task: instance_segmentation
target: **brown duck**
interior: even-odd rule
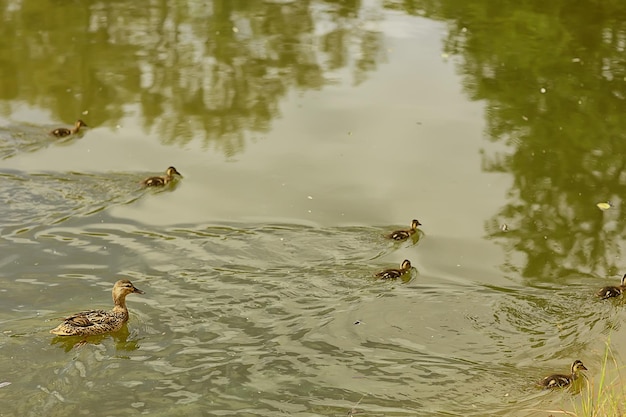
[[[380,272],[375,275],[377,278],[385,280],[398,278],[410,271],[411,267],[411,262],[408,260],[404,260],[401,265],[401,269],[387,269]]]
[[[78,133],[81,127],[88,127],[86,123],[80,119],[75,122],[75,124],[73,128],[58,128],[51,131],[50,134],[52,135],[60,138],[68,136],[74,134]]]
[[[128,320],[129,315],[125,300],[126,296],[133,293],[144,294],[144,292],[138,289],[128,280],[120,280],[115,283],[112,291],[112,295],[114,303],[113,309],[109,311],[103,310],[98,310],[84,311],[65,318],[63,322],[49,332],[61,336],[87,336],[119,331]]]
[[[572,382],[578,378],[578,372],[582,370],[588,370],[579,359],[573,362],[571,369],[571,375],[556,374],[548,376],[542,379],[538,384],[544,388],[560,388],[569,386]]]
[[[622,278],[621,285],[617,286],[607,286],[602,288],[597,292],[597,296],[603,298],[601,299],[606,299],[620,296],[626,289],[626,273]]]
[[[168,184],[174,180],[175,175],[182,177],[182,175],[172,166],[167,168],[165,176],[156,176],[147,178],[141,182],[145,187],[158,186],[164,186]]]
[[[408,238],[414,234],[417,230],[417,227],[422,225],[421,224],[418,220],[414,219],[413,219],[411,223],[411,225],[410,229],[406,230],[398,230],[393,232],[387,236],[388,238],[399,241],[404,240]]]

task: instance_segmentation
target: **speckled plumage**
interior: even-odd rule
[[[411,262],[408,260],[404,260],[401,265],[401,269],[387,269],[380,272],[375,275],[377,278],[385,280],[398,278],[410,271],[411,267]]]
[[[85,123],[85,122],[79,119],[75,123],[74,127],[70,129],[66,128],[58,128],[51,131],[50,134],[52,135],[60,138],[68,136],[74,134],[78,133],[81,127],[88,127]]]
[[[539,385],[545,388],[560,388],[569,386],[578,376],[578,372],[582,370],[588,370],[579,359],[573,362],[570,375],[556,374],[548,376],[539,381]]]
[[[622,278],[621,285],[617,286],[607,286],[602,288],[597,292],[597,296],[603,298],[601,299],[606,299],[620,296],[626,289],[626,273]]]
[[[86,336],[103,334],[120,330],[129,317],[125,301],[126,296],[131,293],[144,294],[142,290],[137,289],[129,280],[120,280],[115,283],[112,291],[112,295],[114,303],[113,309],[109,311],[103,310],[93,310],[80,312],[65,318],[63,322],[49,332],[61,336]]]
[[[388,238],[399,241],[404,240],[408,238],[416,232],[418,226],[421,226],[421,224],[418,220],[414,219],[415,220],[412,220],[410,229],[406,230],[399,230],[395,231],[388,235]]]
[[[156,176],[147,178],[141,182],[145,187],[159,186],[164,186],[170,183],[174,179],[174,175],[183,176],[172,166],[167,168],[165,176]]]

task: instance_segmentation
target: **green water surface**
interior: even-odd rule
[[[347,416],[546,416],[575,407],[581,398],[567,391],[543,392],[533,385],[550,372],[566,373],[574,359],[584,360],[588,381],[599,381],[605,344],[610,339],[618,364],[626,341],[622,301],[600,301],[593,295],[603,285],[617,285],[626,268],[623,258],[625,223],[621,210],[626,184],[626,60],[626,6],[620,2],[408,1],[159,1],[0,1],[0,416]],[[109,308],[112,284],[125,277],[147,294],[129,296],[130,321],[120,333],[95,338],[77,349],[76,341],[48,334],[64,315],[91,308]],[[184,177],[166,190],[142,190],[141,178],[162,173],[172,164]],[[415,266],[405,281],[379,282],[372,277],[383,268],[396,267],[406,258]],[[423,225],[413,240],[394,244],[384,236],[417,218]],[[69,127],[80,117],[90,128],[60,141],[47,133],[55,127]]]

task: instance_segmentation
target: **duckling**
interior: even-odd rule
[[[399,241],[404,240],[408,238],[416,232],[418,226],[421,226],[421,224],[418,220],[414,219],[413,219],[411,223],[411,225],[410,229],[406,230],[399,230],[395,231],[388,235],[388,238]]]
[[[86,123],[82,120],[78,119],[75,123],[74,127],[70,129],[66,128],[58,128],[51,131],[50,134],[52,135],[60,138],[68,136],[74,134],[78,133],[81,127],[88,127]]]
[[[544,388],[557,388],[569,386],[572,382],[578,378],[578,372],[582,370],[587,370],[587,369],[580,360],[575,360],[571,367],[571,374],[569,375],[556,374],[548,376],[542,379],[538,384]]]
[[[602,288],[597,292],[597,296],[603,299],[607,299],[613,297],[617,297],[621,295],[626,289],[626,273],[622,278],[621,285],[617,286],[607,286]]]
[[[401,265],[401,269],[387,269],[377,273],[375,276],[380,279],[386,280],[389,279],[395,279],[400,277],[410,271],[411,267],[411,262],[408,260],[404,260]]]
[[[168,184],[173,181],[174,175],[183,176],[172,166],[167,168],[165,176],[156,176],[147,178],[141,182],[145,187],[155,186],[164,186]]]
[[[120,280],[115,283],[112,291],[112,295],[114,303],[113,309],[109,311],[103,310],[98,310],[84,311],[65,318],[63,322],[56,327],[49,332],[61,336],[87,336],[103,334],[120,330],[129,317],[128,311],[125,301],[126,296],[131,293],[144,294],[144,291],[138,289],[128,280]]]

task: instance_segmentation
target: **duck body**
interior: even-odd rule
[[[400,241],[405,240],[411,236],[417,231],[417,227],[422,225],[421,224],[418,220],[414,219],[411,223],[411,228],[407,230],[399,230],[395,231],[388,235],[388,239],[389,238],[393,240]]]
[[[607,286],[602,288],[598,291],[596,295],[602,299],[606,299],[620,296],[626,289],[626,273],[622,278],[621,285],[617,286]]]
[[[144,292],[135,287],[129,280],[118,280],[114,286],[112,292],[114,303],[113,309],[109,311],[103,310],[92,310],[80,312],[63,319],[64,321],[55,328],[49,332],[61,336],[85,336],[96,335],[119,331],[128,320],[129,316],[125,301],[127,295],[133,293],[144,294]]]
[[[167,168],[165,176],[159,176],[149,177],[142,181],[142,184],[147,187],[155,187],[164,186],[168,184],[174,180],[175,175],[182,177],[182,175],[172,166]]]
[[[576,360],[572,365],[570,375],[558,374],[551,375],[546,377],[539,381],[539,385],[544,388],[548,389],[553,388],[561,388],[569,386],[572,382],[578,378],[578,372],[582,370],[587,370],[587,369],[580,360]]]
[[[609,287],[604,287],[599,291],[597,295],[603,299],[606,299],[615,297],[619,297],[623,292],[624,288],[621,286],[617,287],[613,286],[607,286]]]
[[[118,331],[128,319],[128,312],[114,310],[109,311],[103,310],[95,310],[80,312],[68,317],[64,318],[64,322],[51,331],[51,333],[62,336],[74,336],[79,335],[81,336],[101,334]]]
[[[50,134],[52,135],[60,138],[68,136],[74,134],[78,133],[81,127],[88,127],[86,123],[80,119],[75,122],[75,123],[74,127],[70,129],[66,128],[58,128],[51,131]]]
[[[409,272],[411,268],[411,264],[409,260],[404,260],[401,265],[401,269],[387,269],[380,272],[375,275],[378,279],[387,280],[396,279]]]

